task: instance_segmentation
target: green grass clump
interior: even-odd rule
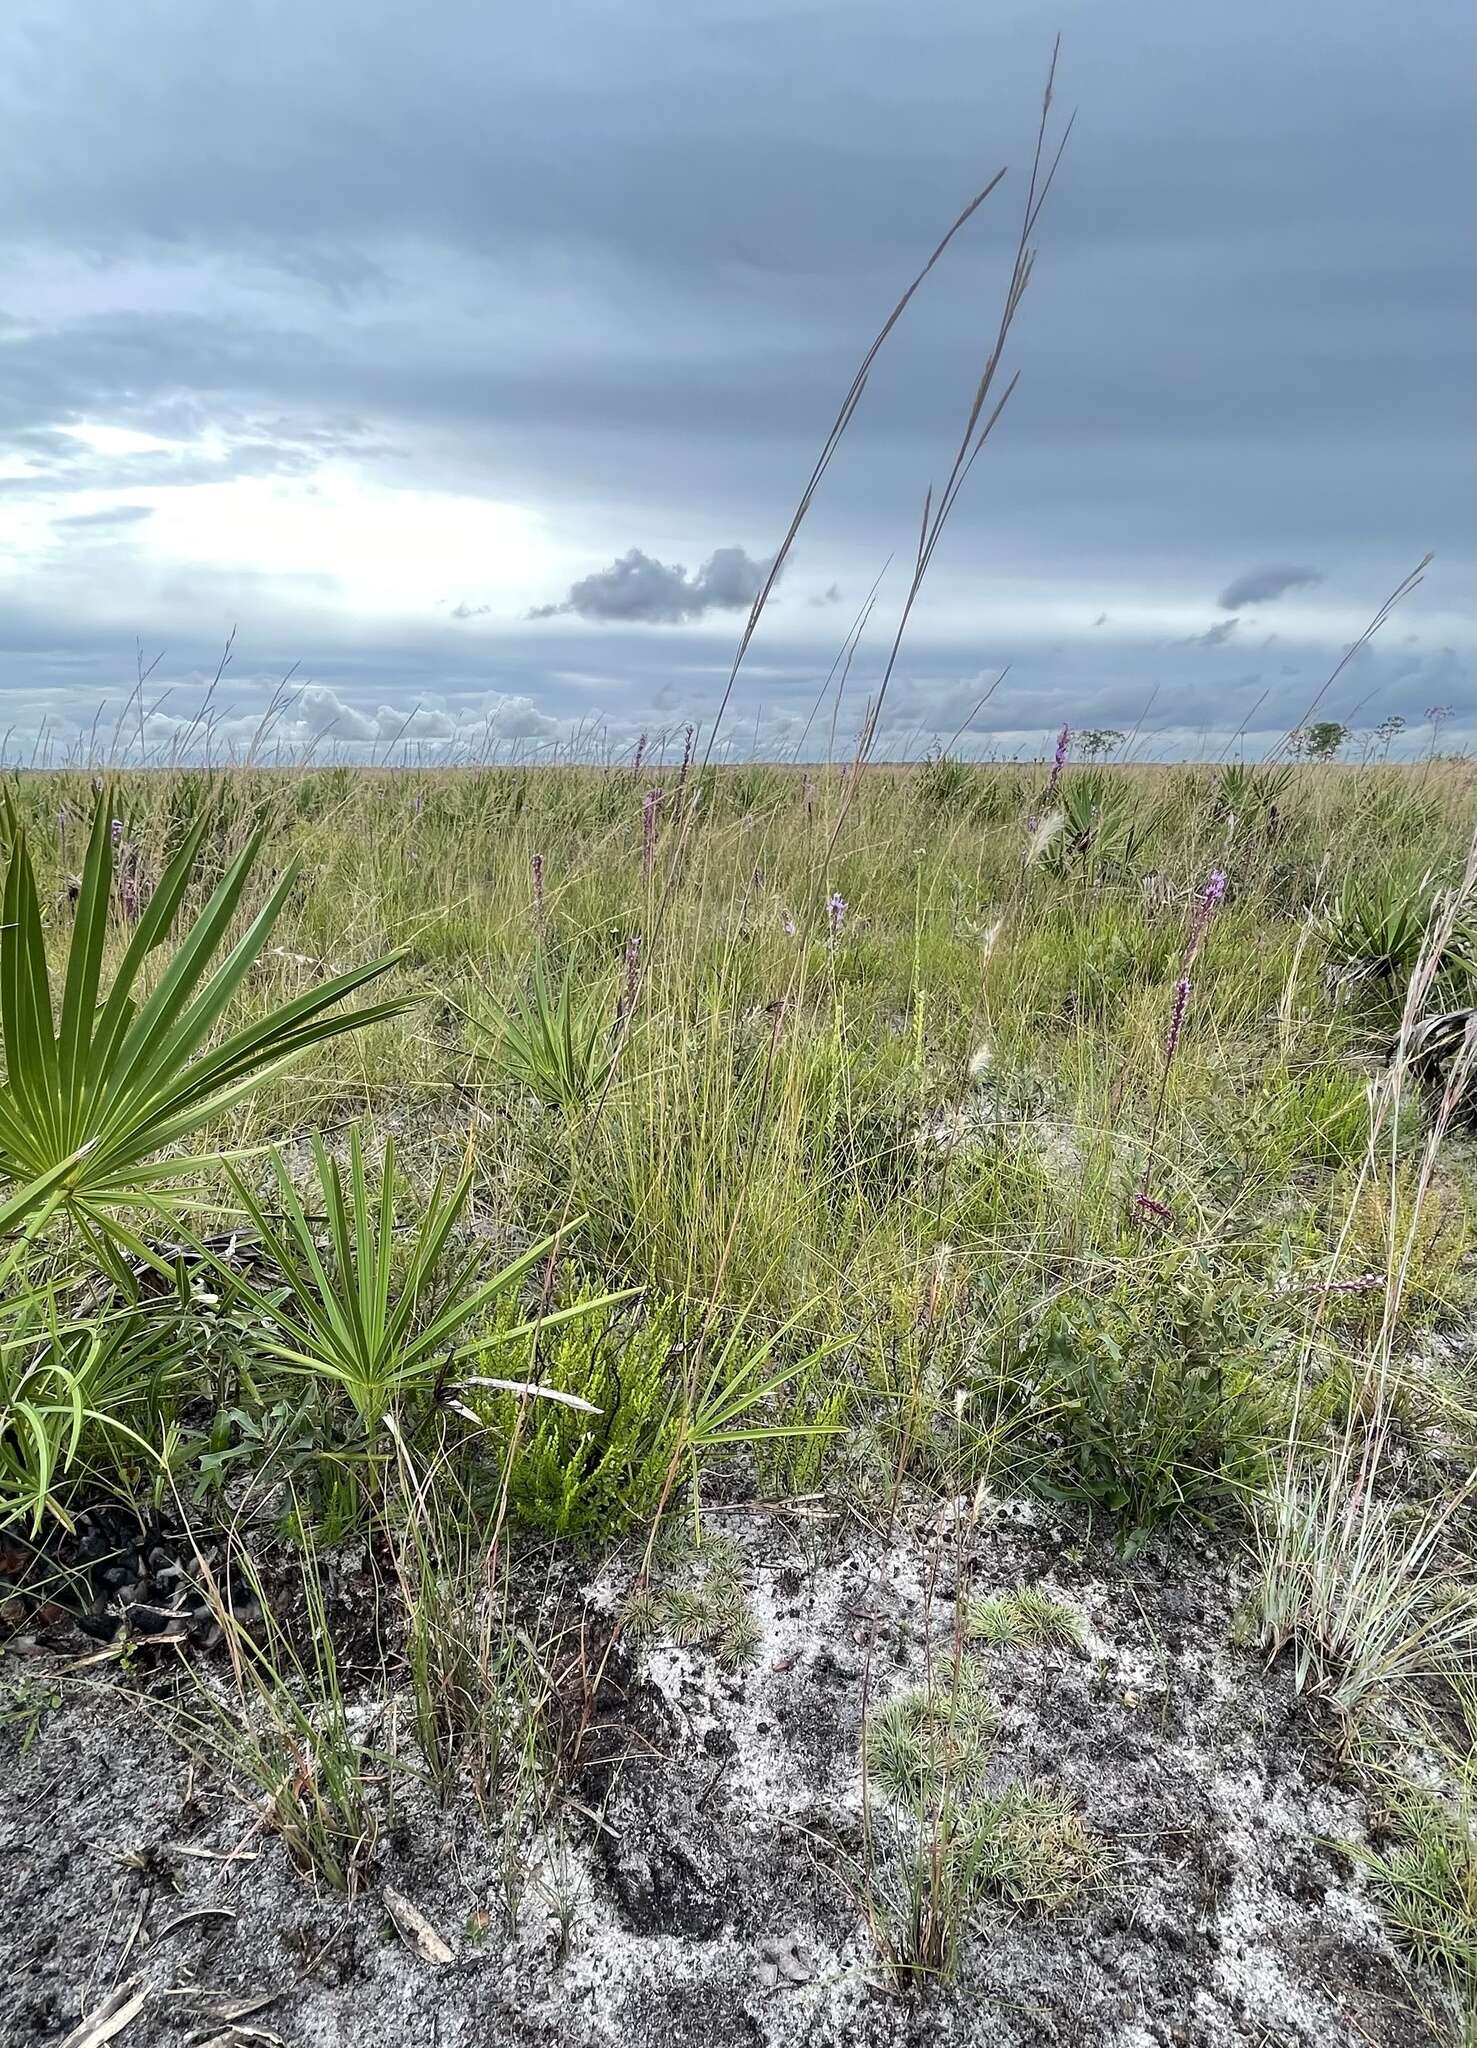
[[[996,1717],[977,1666],[963,1657],[933,1684],[898,1696],[871,1714],[864,1735],[867,1796],[867,1903],[875,1939],[893,1972],[903,1981],[954,1975],[964,1935],[987,1900],[1017,1910],[1059,1911],[1071,1903],[1101,1864],[1099,1846],[1064,1788],[1045,1782],[1013,1782],[997,1789],[988,1784]]]
[[[981,1802],[969,1816],[971,1847],[976,1860],[974,1880],[982,1891],[994,1894],[1011,1907],[1057,1912],[1069,1906],[1102,1865],[1102,1850],[1065,1789],[1046,1781],[1014,1783],[994,1797]]]
[[[665,1558],[665,1569],[655,1581],[647,1582],[626,1607],[625,1623],[628,1636],[635,1642],[663,1637],[679,1648],[706,1648],[725,1669],[737,1670],[754,1661],[763,1635],[744,1588],[742,1554],[722,1539],[707,1537],[700,1546],[680,1548]]]
[[[967,1612],[967,1629],[971,1637],[994,1647],[1010,1647],[1025,1644],[1038,1644],[1069,1648],[1080,1647],[1082,1640],[1082,1624],[1072,1609],[1034,1586],[1024,1586],[974,1601]]]
[[[967,1661],[933,1687],[908,1691],[873,1712],[866,1731],[866,1757],[870,1778],[885,1795],[914,1809],[931,1809],[952,1790],[955,1794],[982,1781],[997,1717],[979,1672]]]
[[[1382,1819],[1390,1845],[1378,1850],[1361,1847],[1353,1850],[1392,1929],[1407,1951],[1446,1984],[1465,2043],[1477,2026],[1477,1813],[1470,1796],[1451,1806],[1425,1790],[1406,1785],[1389,1797]]]

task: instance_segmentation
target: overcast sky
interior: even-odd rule
[[[883,359],[765,620],[730,712],[733,740],[768,752],[794,744],[865,594],[892,558],[841,709],[846,732],[877,677],[929,482],[939,482],[999,313],[1053,30],[1063,30],[1058,109],[1078,111],[1009,353],[1021,380],[941,545],[883,713],[882,744],[900,754],[955,735],[1000,669],[1009,670],[960,745],[1034,750],[1060,724],[1141,728],[1145,752],[1195,753],[1245,725],[1255,745],[1291,725],[1383,597],[1428,549],[1428,576],[1321,707],[1364,727],[1449,705],[1470,737],[1474,708],[1473,35],[1471,0],[1237,0],[984,0],[558,0],[540,7],[430,0],[414,11],[347,0],[8,0],[0,25],[0,719],[12,758],[121,710],[143,650],[156,744],[198,698],[234,625],[216,743],[241,742],[291,665],[301,693],[278,738],[358,747],[393,736],[525,748],[602,731],[612,745],[712,718],[758,567],[770,557],[871,333],[962,202],[1002,164],[1009,174],[919,294]]]

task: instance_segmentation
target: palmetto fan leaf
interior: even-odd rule
[[[552,988],[541,959],[535,963],[531,992],[498,1013],[492,1024],[473,1018],[474,1029],[491,1039],[495,1059],[508,1076],[528,1087],[546,1106],[561,1108],[568,1116],[602,1093],[615,1066],[619,1043],[612,1031],[609,1008],[598,991],[581,990],[572,968],[565,971],[556,988]]]
[[[232,1276],[262,1317],[262,1349],[285,1369],[345,1393],[370,1437],[400,1400],[430,1391],[457,1361],[629,1298],[633,1289],[612,1293],[467,1341],[467,1326],[520,1283],[557,1242],[555,1234],[529,1246],[507,1266],[489,1275],[479,1248],[448,1252],[472,1191],[470,1163],[453,1184],[440,1179],[419,1204],[416,1220],[397,1238],[394,1145],[386,1141],[377,1195],[371,1186],[358,1127],[350,1131],[347,1179],[318,1136],[313,1139],[314,1164],[324,1221],[323,1242],[280,1155],[274,1155],[275,1184],[271,1206],[234,1170],[231,1181],[255,1233],[285,1285],[285,1290],[258,1288],[249,1277]],[[528,1394],[546,1395],[548,1390],[516,1383]]]
[[[40,901],[24,829],[11,807],[6,818],[10,851],[0,912],[0,1028],[6,1072],[0,1091],[0,1177],[18,1185],[0,1207],[0,1232],[64,1209],[101,1222],[108,1210],[156,1202],[163,1186],[200,1162],[171,1149],[317,1042],[402,1011],[409,999],[395,997],[352,1010],[334,1007],[396,963],[397,954],[338,975],[218,1039],[217,1029],[252,971],[297,879],[298,864],[290,865],[232,946],[227,939],[261,849],[260,829],[238,853],[157,977],[145,976],[152,957],[172,940],[210,820],[199,818],[157,884],[104,994],[103,975],[113,893],[112,802],[104,792],[93,820],[57,1012],[53,1009]]]

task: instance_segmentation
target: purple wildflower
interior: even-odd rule
[[[1173,1223],[1173,1213],[1169,1207],[1141,1190],[1133,1198],[1133,1207],[1140,1213],[1162,1223]]]
[[[639,777],[641,768],[648,746],[648,734],[643,731],[638,738],[633,761],[633,777]]]
[[[695,749],[696,727],[690,724],[685,727],[683,752],[679,774],[678,787],[679,794],[685,784],[691,765]]]
[[[531,873],[533,905],[536,921],[541,931],[544,923],[544,860],[541,853],[535,852],[531,858]]]
[[[120,871],[118,889],[120,906],[126,919],[132,923],[137,923],[153,894],[153,881],[144,870],[135,848],[127,847]]]
[[[827,910],[829,934],[833,941],[841,934],[847,912],[847,904],[845,898],[838,892],[832,892],[827,901]]]
[[[123,824],[120,818],[114,817],[111,822],[111,837],[113,846],[116,850],[121,844],[123,835]]]
[[[1197,955],[1213,916],[1224,900],[1227,884],[1227,878],[1224,871],[1217,869],[1212,871],[1198,896],[1185,962],[1186,969]]]
[[[795,919],[787,909],[782,913],[781,920],[782,930],[787,937],[794,937],[797,929]]]
[[[1174,1060],[1183,1029],[1191,986],[1189,973],[1185,971],[1175,985],[1173,1001],[1165,1051],[1166,1066]]]
[[[1134,1208],[1145,1214],[1158,1214],[1162,1206],[1155,1203],[1147,1193],[1153,1148],[1167,1095],[1170,1074],[1183,1033],[1191,990],[1191,971],[1211,921],[1226,895],[1227,879],[1224,870],[1216,869],[1211,872],[1199,893],[1188,939],[1181,963],[1181,973],[1174,986],[1169,1026],[1166,1034],[1164,1060],[1146,1155],[1144,1176],[1134,1200]]]
[[[1316,1283],[1308,1290],[1328,1295],[1350,1295],[1371,1292],[1386,1286],[1386,1275],[1372,1272],[1347,1279]]]

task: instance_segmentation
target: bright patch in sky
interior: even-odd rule
[[[182,569],[203,568],[243,578],[270,577],[294,588],[297,602],[334,615],[425,621],[429,614],[470,602],[515,615],[526,606],[526,593],[569,578],[580,559],[553,544],[536,509],[483,497],[387,485],[350,466],[334,464],[303,478],[241,478],[161,493],[139,546]]]
[[[122,426],[96,422],[86,422],[64,426],[59,430],[95,454],[115,457],[135,455],[174,454],[181,451],[182,444]]]

